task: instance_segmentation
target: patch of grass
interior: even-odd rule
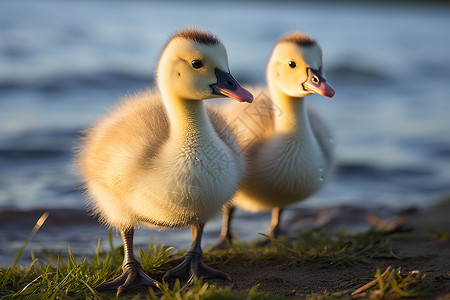
[[[375,279],[361,287],[353,291],[349,290],[338,292],[326,292],[319,294],[300,295],[302,298],[310,300],[352,299],[404,299],[408,298],[419,299],[429,298],[435,294],[432,289],[430,283],[425,277],[425,275],[421,275],[419,271],[414,271],[407,274],[402,274],[400,268],[396,270],[389,266],[383,273],[378,269],[374,275]]]
[[[425,279],[425,275],[421,275],[419,271],[414,271],[407,274],[402,274],[400,268],[396,270],[388,267],[383,273],[378,269],[375,275],[375,280],[371,282],[352,293],[352,295],[358,295],[362,297],[366,297],[372,299],[397,299],[412,298],[429,297],[434,295],[429,286],[429,281]]]
[[[139,249],[141,259],[140,259],[142,267],[150,274],[154,276],[159,278],[163,276],[166,271],[168,270],[167,266],[167,262],[171,259],[172,255],[171,253],[174,249],[173,247],[167,248],[163,245],[158,246],[152,241],[148,249],[146,250]]]
[[[5,269],[0,269],[0,300],[13,299],[114,299],[95,291],[97,286],[120,275],[122,271],[123,247],[113,247],[111,233],[109,237],[110,251],[103,252],[99,241],[97,249],[93,256],[89,259],[77,259],[69,247],[67,258],[61,259],[56,254],[46,262],[36,258],[32,251],[32,263],[28,266],[24,267],[16,265],[26,246],[39,228],[35,227],[11,266]],[[328,233],[317,231],[306,233],[294,239],[271,240],[271,246],[263,247],[256,243],[250,244],[238,243],[226,250],[215,252],[205,251],[204,259],[207,264],[214,265],[224,265],[237,256],[244,257],[251,263],[267,260],[279,261],[288,265],[301,264],[307,262],[321,262],[339,265],[351,265],[369,258],[388,255],[392,258],[392,252],[388,240],[381,231],[372,229],[364,233],[355,235],[340,233]],[[121,299],[283,299],[287,297],[258,291],[256,286],[248,290],[240,291],[233,291],[231,287],[221,288],[205,283],[201,280],[191,281],[182,286],[177,280],[171,288],[164,281],[161,290],[149,290],[150,294],[142,296],[122,296]],[[152,277],[159,280],[170,267],[166,262],[174,256],[183,254],[152,242],[147,250],[139,249],[141,263],[148,274]],[[396,277],[397,285],[403,286],[405,278],[400,280]],[[387,289],[383,289],[383,293],[388,293]],[[305,297],[313,299],[314,295]],[[393,282],[392,278],[385,282]],[[331,294],[322,296],[333,297]],[[394,283],[388,285],[394,287]],[[383,288],[388,284],[384,283]]]
[[[41,262],[32,255],[33,262],[27,267],[12,266],[8,268],[0,286],[0,299],[21,299],[25,298],[36,299],[84,299],[91,296],[95,299],[99,299],[99,294],[93,289],[107,278],[115,276],[118,272],[112,263],[113,257],[112,253],[107,253],[104,259],[100,259],[98,251],[93,259],[89,262],[85,259],[78,262],[69,247],[67,263],[63,263],[57,258],[56,265]]]
[[[5,270],[0,268],[1,283],[0,288],[0,299],[115,299],[102,294],[96,291],[95,287],[121,274],[121,268],[123,247],[119,247],[100,256],[99,246],[94,256],[90,261],[85,258],[79,262],[69,248],[67,262],[63,263],[60,259],[56,257],[56,265],[42,262],[33,256],[33,262],[27,267],[21,267],[14,265]],[[174,286],[170,287],[164,282],[161,290],[150,290],[150,295],[128,296],[119,297],[123,299],[169,299],[286,299],[283,297],[257,291],[257,287],[242,291],[234,291],[230,288],[219,288],[203,283],[201,279],[196,281],[190,281],[182,287],[177,280]],[[147,251],[140,250],[142,265],[149,275],[159,279],[168,267],[164,265],[169,259],[172,249],[151,243]]]
[[[381,257],[384,258],[389,257],[394,258],[396,257],[392,250],[389,239],[385,235],[383,231],[374,228],[362,233],[353,235],[342,232],[336,233],[329,233],[322,231],[307,232],[295,238],[274,240],[268,237],[271,241],[270,245],[266,247],[262,247],[255,243],[250,245],[246,243],[234,243],[229,249],[213,252],[205,251],[205,259],[210,263],[221,265],[226,263],[236,257],[244,258],[248,260],[250,264],[258,262],[262,260],[272,260],[289,265],[302,264],[309,262],[327,263],[337,265],[354,265],[360,262],[373,258]]]
[[[111,233],[109,237],[111,250],[102,254],[100,253],[100,242],[94,255],[91,259],[78,260],[69,247],[66,262],[62,262],[59,256],[50,257],[50,261],[55,261],[55,263],[39,261],[31,251],[32,262],[29,266],[23,267],[16,265],[25,248],[37,230],[36,228],[31,234],[18,253],[12,265],[6,269],[0,268],[0,300],[15,299],[116,299],[97,292],[95,287],[120,275],[122,271],[121,267],[123,256],[123,247],[113,247]],[[149,295],[123,296],[118,298],[122,299],[232,299],[286,299],[283,297],[257,291],[256,286],[248,290],[240,291],[234,291],[229,288],[218,288],[205,283],[201,280],[191,281],[182,286],[178,280],[171,288],[164,282],[160,291],[149,289]],[[172,254],[173,248],[166,248],[162,245],[158,246],[152,242],[147,250],[138,249],[141,255],[141,263],[148,274],[152,277],[160,279],[170,266],[166,265]]]

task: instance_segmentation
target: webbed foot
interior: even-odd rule
[[[220,238],[217,244],[214,245],[207,250],[212,251],[217,251],[229,249],[232,244],[232,243],[231,239]]]
[[[225,273],[219,271],[205,264],[202,260],[202,256],[200,253],[194,252],[189,251],[185,256],[176,259],[168,263],[174,264],[178,264],[176,267],[166,272],[163,278],[176,277],[188,279],[194,276],[198,278],[202,276],[206,278],[217,278],[232,281],[229,275]]]
[[[123,272],[120,276],[113,280],[102,284],[97,288],[98,291],[117,290],[117,297],[124,292],[126,292],[140,286],[148,286],[160,288],[160,283],[147,275],[144,271],[141,265],[137,262],[133,262],[128,264],[123,267]]]

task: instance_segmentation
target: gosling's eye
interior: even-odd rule
[[[193,68],[198,69],[203,67],[203,62],[200,60],[192,60],[191,65],[192,63]]]
[[[291,68],[295,68],[296,67],[296,63],[293,61],[289,61],[289,63],[288,63]]]

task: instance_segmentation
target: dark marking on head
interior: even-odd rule
[[[220,43],[219,39],[214,35],[204,30],[194,29],[182,29],[173,35],[169,42],[174,39],[177,38],[183,38],[191,40],[195,42],[196,42],[208,45],[215,45]]]
[[[288,42],[295,43],[300,46],[312,46],[317,44],[317,43],[311,35],[303,33],[296,32],[296,33],[287,34],[280,38],[279,42],[277,43]]]

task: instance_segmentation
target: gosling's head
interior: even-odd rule
[[[158,66],[157,73],[157,84],[161,91],[171,97],[181,98],[191,100],[201,100],[218,97],[226,96],[237,100],[241,102],[252,102],[253,98],[252,94],[242,87],[233,77],[230,73],[228,62],[227,53],[224,46],[214,35],[202,30],[189,29],[179,31],[172,36],[162,53]]]
[[[325,80],[322,69],[322,52],[320,47],[317,43],[311,36],[300,33],[294,33],[282,37],[276,45],[273,51],[267,67],[267,79],[269,83],[291,97],[303,97],[310,94],[316,93],[331,98],[335,94],[334,90]]]

